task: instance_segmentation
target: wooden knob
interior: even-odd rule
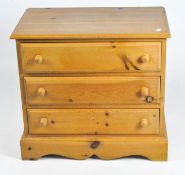
[[[46,118],[41,118],[40,121],[40,123],[42,127],[46,127],[48,122],[48,119]]]
[[[149,89],[146,87],[142,87],[140,91],[141,93],[141,95],[146,96],[148,96],[149,92]]]
[[[141,56],[141,61],[142,63],[146,63],[149,62],[149,55],[147,54],[145,54]]]
[[[42,97],[44,97],[46,93],[46,90],[43,88],[39,88],[37,92],[38,95]]]
[[[149,124],[148,119],[144,118],[140,120],[140,127],[143,128],[147,127]]]
[[[38,64],[42,64],[43,62],[43,57],[40,55],[36,55],[35,58],[34,58],[36,63]]]

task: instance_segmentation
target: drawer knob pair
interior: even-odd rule
[[[143,63],[148,63],[149,61],[149,55],[147,54],[145,54],[140,57],[140,61]],[[34,58],[35,62],[38,64],[42,64],[43,63],[43,59],[42,55],[36,55]]]
[[[142,55],[140,59],[142,63],[148,63],[149,61],[149,55],[147,54],[143,54],[145,55]]]
[[[35,63],[40,64],[44,63],[43,62],[43,57],[41,55],[37,55],[34,57]]]

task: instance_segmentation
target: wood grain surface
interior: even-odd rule
[[[29,126],[29,130],[30,134],[45,134],[49,135],[56,134],[106,134],[159,134],[159,109],[28,109]]]
[[[167,160],[168,143],[166,131],[164,111],[165,87],[166,43],[166,38],[170,37],[170,32],[164,7],[135,7],[115,8],[43,8],[27,9],[11,36],[12,39],[16,39],[23,113],[24,125],[24,132],[21,141],[21,147],[22,159],[37,159],[46,155],[59,155],[76,159],[86,159],[94,155],[102,159],[114,159],[126,156],[137,155],[146,157],[152,160]]]
[[[96,39],[101,38],[166,38],[170,37],[170,34],[167,20],[165,10],[163,7],[129,7],[119,8],[113,7],[115,8],[49,8],[27,9],[24,15],[21,19],[11,36],[12,39],[87,39],[92,38]]]
[[[28,105],[49,105],[51,106],[60,105],[60,106],[68,104],[69,105],[96,105],[127,104],[132,105],[143,104],[147,105],[160,103],[160,77],[25,77],[26,99]],[[142,95],[141,92],[142,87],[145,87],[149,89],[149,94],[146,96]],[[41,88],[45,91],[45,95],[43,97],[38,93],[40,89]],[[148,103],[147,98],[151,97],[152,101]]]
[[[114,72],[112,73],[121,72],[159,72],[161,65],[161,42],[108,42],[98,43],[91,42],[87,43],[26,43],[22,44],[21,48],[23,55],[24,72],[27,73],[101,73]]]

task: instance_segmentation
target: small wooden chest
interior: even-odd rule
[[[170,33],[164,8],[160,7],[136,7],[134,8],[61,8],[27,9],[11,36],[12,39],[16,39],[23,112],[24,124],[24,131],[21,141],[22,159],[37,159],[42,156],[53,154],[76,159],[86,159],[94,155],[102,159],[113,159],[133,155],[138,155],[146,157],[152,160],[167,160],[167,139],[164,116],[165,72],[166,48],[166,39],[170,37]]]

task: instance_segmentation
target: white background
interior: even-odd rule
[[[96,175],[100,174],[115,175],[132,174],[169,175],[173,174],[182,175],[185,173],[185,92],[185,9],[185,2],[181,0],[95,0],[0,0],[0,174],[4,175],[9,174],[20,175],[25,174],[29,175],[46,174],[91,174]],[[106,161],[94,159],[89,159],[84,161],[72,160],[60,158],[44,158],[37,161],[22,161],[20,157],[20,150],[19,141],[23,130],[23,126],[20,95],[18,73],[15,43],[14,41],[9,39],[11,33],[26,8],[35,7],[109,7],[140,6],[164,6],[166,9],[171,31],[172,38],[168,40],[167,55],[166,94],[166,117],[169,142],[169,158],[168,162],[154,162],[143,159],[129,158],[125,158],[112,161]]]

